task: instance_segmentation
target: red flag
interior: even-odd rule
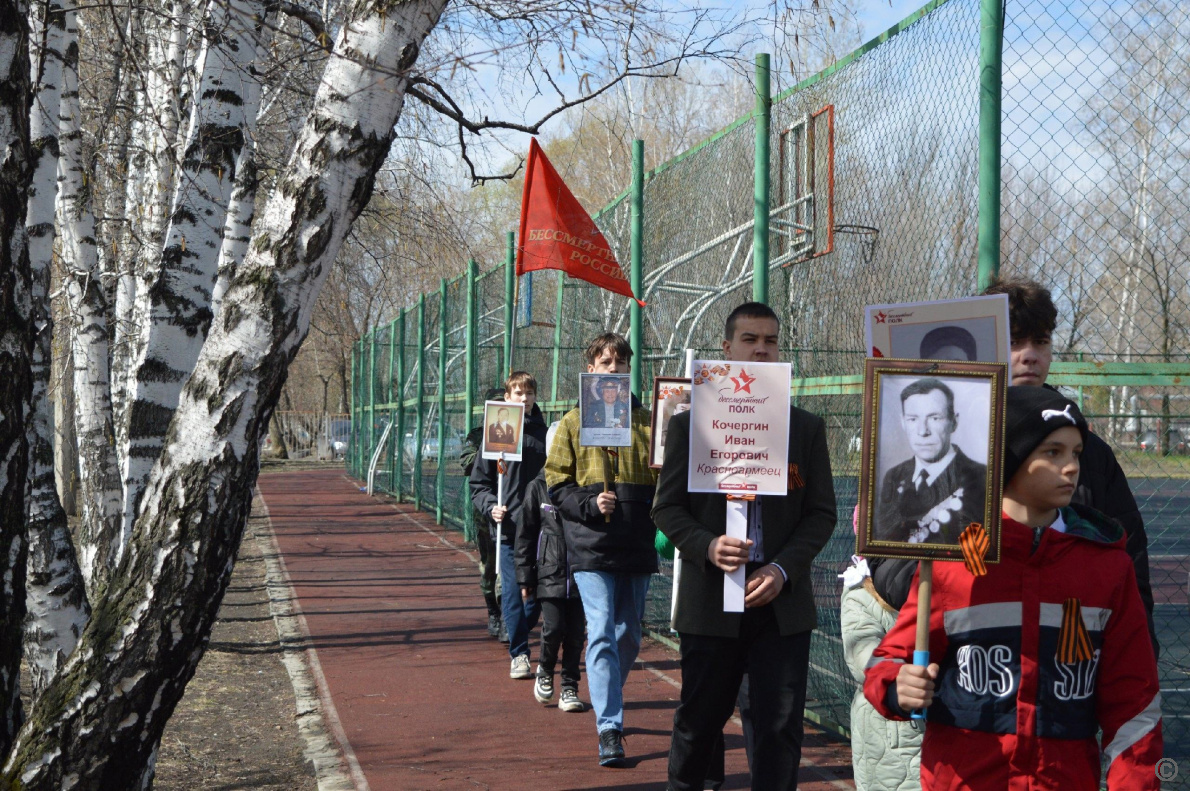
[[[628,281],[603,235],[554,169],[535,139],[531,139],[524,186],[516,274],[520,276],[527,272],[543,269],[560,269],[568,275],[588,282],[615,293],[635,299]]]

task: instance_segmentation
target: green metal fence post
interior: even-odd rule
[[[644,172],[644,140],[634,140],[632,146],[632,171],[630,237],[630,285],[635,295],[640,296],[643,291],[643,234]],[[640,400],[643,369],[643,339],[642,314],[640,305],[634,299],[630,305],[630,326],[629,341],[633,362],[630,372],[630,390]]]
[[[416,387],[417,393],[415,440],[413,474],[414,502],[416,510],[421,510],[423,490],[422,485],[422,473],[425,408],[425,370],[426,358],[425,351],[426,317],[425,292],[419,295],[418,308],[418,328],[417,341],[418,351]]]
[[[500,370],[500,384],[513,371],[513,330],[515,318],[516,286],[515,263],[515,232],[508,231],[506,237],[505,284],[503,364]]]
[[[368,413],[369,439],[363,459],[362,477],[366,477],[372,456],[377,441],[375,416],[376,390],[375,360],[376,356],[376,332],[374,328],[368,335],[369,340],[368,363]]]
[[[769,300],[769,278],[768,274],[769,254],[770,168],[770,141],[771,119],[770,54],[758,53],[755,60],[756,91],[755,131],[754,200],[753,279],[753,301],[767,304]]]
[[[393,391],[393,400],[396,405],[396,425],[394,429],[397,433],[396,446],[394,453],[394,479],[392,488],[399,503],[402,499],[404,493],[403,480],[405,417],[403,399],[406,374],[406,309],[402,309],[396,321],[398,336],[398,348],[396,382]]]
[[[978,250],[978,289],[982,291],[999,273],[1000,261],[1001,133],[1002,62],[1004,19],[1003,0],[981,0],[979,141],[978,224],[977,240]]]
[[[564,294],[566,276],[562,270],[558,270],[555,321],[553,337],[553,346],[551,380],[551,400],[556,404],[559,400],[559,364],[563,322]]]
[[[444,512],[443,502],[445,491],[446,445],[446,395],[447,337],[448,312],[447,307],[447,280],[441,277],[440,284],[438,350],[438,424],[437,429],[438,441],[437,468],[435,482],[435,518],[437,524],[442,524]]]
[[[349,395],[350,415],[352,430],[347,458],[348,470],[352,476],[358,477],[358,463],[359,447],[362,443],[362,416],[358,398],[359,390],[358,384],[359,380],[359,362],[362,345],[362,337],[352,344],[351,357],[351,377],[349,385],[350,391]]]
[[[467,267],[466,295],[465,376],[465,412],[464,431],[470,432],[474,416],[476,393],[477,330],[476,299],[476,289],[477,267],[475,260],[470,258]],[[474,522],[474,511],[465,495],[462,503],[464,534],[469,540],[475,536]],[[464,492],[467,492],[467,482],[463,481]]]

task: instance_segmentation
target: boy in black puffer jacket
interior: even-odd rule
[[[552,702],[554,693],[553,681],[560,647],[562,651],[562,688],[558,703],[561,711],[580,712],[586,708],[578,697],[579,668],[585,633],[585,619],[580,595],[569,566],[562,522],[550,498],[543,470],[527,487],[522,513],[523,520],[517,533],[515,545],[516,575],[522,598],[527,601],[535,594],[542,613],[541,650],[534,692],[537,701],[547,705]]]

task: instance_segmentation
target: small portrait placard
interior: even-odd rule
[[[867,306],[865,310],[866,342],[869,356],[877,358],[942,360],[966,362],[1009,362],[1011,347],[1007,295],[1000,294],[961,299],[899,304]]]
[[[789,417],[791,369],[790,363],[769,363],[705,360],[692,364],[691,428],[688,488],[689,492],[765,495],[786,495],[788,490]]]
[[[691,379],[679,377],[658,377],[654,379],[653,393],[650,462],[650,467],[658,469],[662,467],[669,421],[676,414],[691,410]]]
[[[580,445],[599,447],[631,447],[631,415],[630,374],[580,374]]]
[[[506,461],[522,461],[522,451],[524,415],[524,404],[498,401],[484,401],[484,427],[481,457],[485,459],[502,459]]]
[[[860,511],[857,532],[857,553],[867,556],[906,557],[922,559],[963,560],[960,537],[967,528],[985,531],[989,539],[985,562],[999,562],[1001,477],[1004,401],[1008,366],[1001,363],[931,363],[927,361],[867,359],[864,383],[863,458],[860,482]]]

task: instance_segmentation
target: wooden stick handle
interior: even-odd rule
[[[915,647],[915,664],[924,664],[917,661],[917,653],[926,653],[926,663],[928,666],[930,617],[932,584],[932,560],[922,560],[919,565],[919,579]]]
[[[932,585],[932,560],[922,560],[919,565],[919,579],[915,644],[913,665],[927,667],[930,661],[929,646],[929,637]],[[925,720],[925,709],[916,709],[911,714],[911,720]]]
[[[610,466],[610,453],[607,448],[603,448],[603,460],[604,462],[603,467],[604,471],[603,482],[603,493],[609,492],[611,483],[609,479],[611,475]],[[611,519],[611,514],[605,514],[604,519],[605,523],[610,523]]]

